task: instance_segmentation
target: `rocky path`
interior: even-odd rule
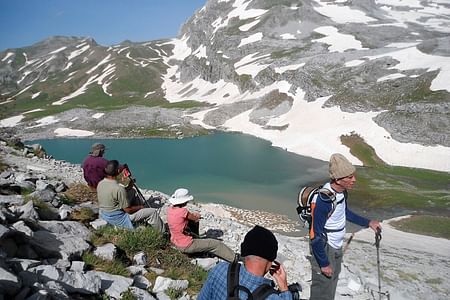
[[[381,290],[390,293],[391,299],[448,299],[450,292],[450,241],[431,237],[402,232],[392,228],[387,220],[383,224],[383,237],[380,250]],[[336,299],[379,299],[378,294],[377,252],[374,244],[374,233],[370,230],[362,230],[356,233],[344,256],[344,263],[337,291]],[[245,211],[216,204],[192,204],[190,208],[201,212],[203,216],[201,230],[218,234],[222,240],[234,250],[239,251],[239,246],[246,232],[255,224],[259,224],[269,227],[271,222],[267,223],[267,218],[277,219],[276,215],[270,213]],[[32,173],[43,178],[58,178],[69,185],[76,182],[83,182],[80,166],[50,159],[40,159],[24,151],[18,151],[6,146],[3,142],[0,146],[0,152],[3,162],[14,167],[13,171],[16,175],[21,174]],[[288,275],[288,282],[298,282],[302,285],[304,290],[302,298],[309,298],[310,271],[308,238],[304,237],[290,237],[276,233],[279,244],[279,255],[277,259],[285,265]],[[279,227],[273,230],[282,230],[283,226]],[[167,205],[162,210],[163,217]],[[283,219],[278,223],[283,225]]]

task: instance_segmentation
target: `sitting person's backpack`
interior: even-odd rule
[[[323,201],[330,202],[332,205],[332,209],[328,215],[329,218],[334,211],[338,203],[336,203],[336,196],[334,192],[321,186],[317,187],[306,186],[301,188],[297,198],[297,208],[296,208],[299,218],[305,227],[307,224],[309,228],[312,222],[311,209],[311,203],[316,196]],[[347,191],[344,191],[344,201],[347,197]]]
[[[239,284],[239,272],[241,265],[236,258],[228,267],[227,280],[227,300],[239,300],[239,292],[242,291],[246,293],[248,297],[247,300],[259,300],[265,299],[270,295],[276,293],[280,293],[274,287],[273,285],[263,284],[254,290],[253,293],[246,287]]]

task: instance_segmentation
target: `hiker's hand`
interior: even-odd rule
[[[282,265],[280,265],[280,266],[272,275],[272,276],[275,280],[277,284],[279,289],[281,292],[286,291],[288,290],[287,277],[287,275]]]
[[[325,267],[321,267],[321,271],[323,275],[324,274],[327,277],[332,277],[333,273],[333,269],[332,269],[331,265],[329,265]]]
[[[378,230],[378,228],[381,233],[381,225],[379,221],[375,220],[371,220],[369,223],[369,227],[375,232],[379,231]]]

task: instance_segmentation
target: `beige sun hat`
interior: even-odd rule
[[[329,168],[329,174],[331,179],[338,179],[346,177],[351,175],[355,173],[356,169],[348,160],[346,157],[341,154],[337,153],[335,153],[330,157]]]
[[[191,195],[189,195],[189,190],[185,188],[178,188],[169,199],[169,202],[173,205],[177,205],[185,203],[189,201],[191,201],[195,198]]]

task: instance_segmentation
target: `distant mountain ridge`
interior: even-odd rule
[[[100,46],[93,39],[70,37],[53,37],[29,47],[0,52],[0,89],[2,96],[0,118],[18,117],[19,123],[3,122],[2,126],[16,126],[21,133],[35,132],[27,127],[44,124],[38,118],[53,116],[60,121],[59,114],[76,109],[86,109],[106,113],[102,126],[108,123],[108,112],[137,107],[151,108],[151,123],[142,122],[143,133],[169,126],[178,118],[183,127],[242,131],[270,140],[276,145],[297,153],[325,159],[334,151],[349,152],[339,141],[340,135],[359,134],[389,163],[450,171],[450,162],[443,165],[439,161],[450,161],[450,18],[450,4],[442,0],[427,1],[375,0],[346,1],[294,0],[210,0],[183,25],[178,38],[140,43],[125,42],[111,47]],[[156,111],[157,107],[175,110],[177,118],[165,118],[167,111]],[[84,122],[77,123],[77,129],[92,130],[92,122]],[[45,124],[50,136],[59,123]],[[94,133],[108,135],[108,130],[96,126]],[[437,161],[429,162],[431,156]]]

